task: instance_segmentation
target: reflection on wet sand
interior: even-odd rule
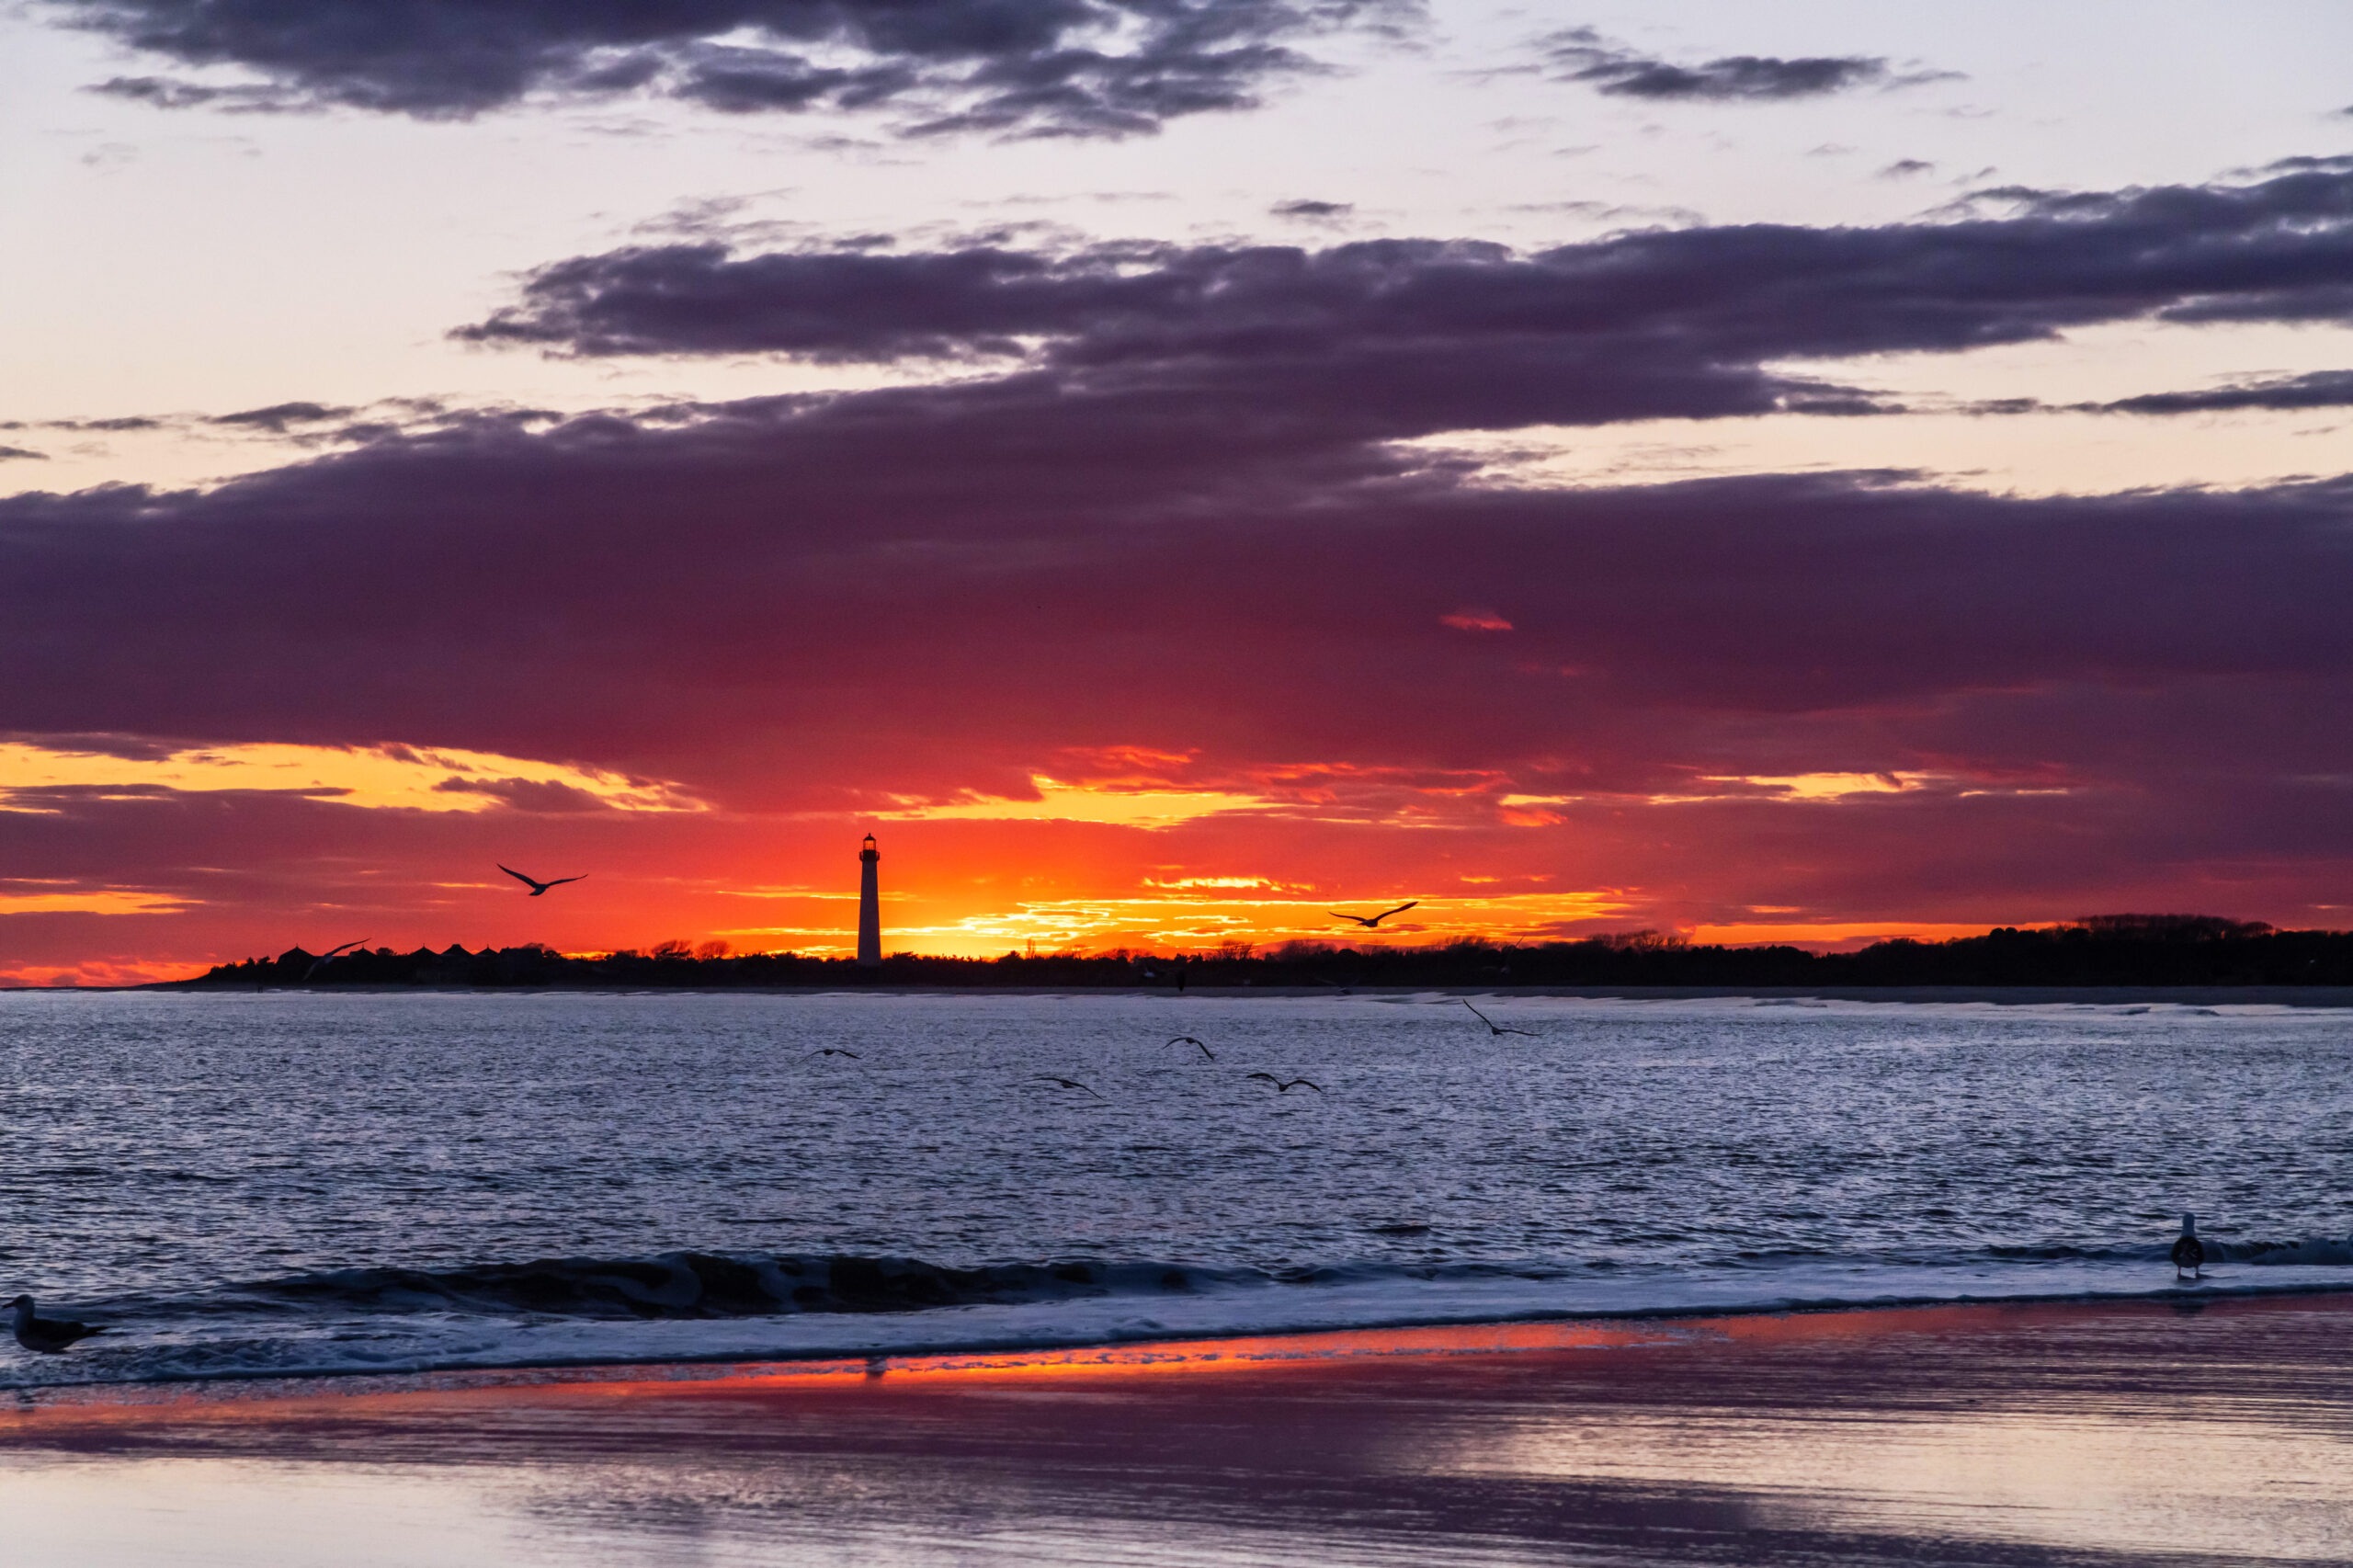
[[[2159,1304],[1897,1310],[1658,1325],[1527,1325],[1037,1356],[892,1362],[880,1378],[849,1364],[789,1376],[732,1369],[657,1379],[325,1394],[250,1390],[154,1404],[69,1402],[0,1417],[0,1496],[15,1561],[100,1568],[128,1565],[695,1564],[1775,1562],[2066,1563],[2353,1560],[2353,1298],[2219,1301],[2195,1313]]]

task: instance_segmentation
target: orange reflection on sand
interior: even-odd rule
[[[20,1392],[18,1409],[0,1412],[0,1433],[29,1422],[273,1421],[306,1407],[357,1414],[417,1398],[540,1396],[612,1400],[695,1392],[858,1387],[879,1381],[1084,1378],[1114,1379],[1327,1367],[1380,1358],[1430,1358],[1627,1348],[1714,1341],[1761,1345],[1867,1340],[1897,1334],[1936,1335],[2072,1321],[2100,1310],[2079,1301],[2033,1304],[1940,1305],[1709,1317],[1532,1322],[1324,1331],[1175,1341],[816,1359],[483,1369],[295,1380],[265,1379],[152,1384],[82,1385]],[[2264,1303],[2268,1310],[2293,1310],[2300,1302]]]

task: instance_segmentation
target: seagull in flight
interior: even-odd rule
[[[7,1304],[14,1313],[14,1336],[25,1349],[45,1354],[61,1354],[80,1340],[107,1331],[105,1327],[69,1320],[43,1319],[36,1315],[34,1299],[28,1294],[20,1294]]]
[[[1529,1038],[1540,1038],[1536,1032],[1495,1024],[1465,999],[1458,998],[1481,1022],[1488,1027],[1493,1037],[1509,1034],[1526,1036]]]
[[[1188,1035],[1182,1035],[1170,1039],[1168,1044],[1189,1043],[1200,1049],[1205,1057],[1212,1062],[1216,1060],[1213,1052],[1198,1038]]]
[[[1089,1086],[1076,1080],[1051,1074],[1035,1074],[1037,1078],[1052,1082],[1065,1088],[1082,1090],[1099,1099],[1107,1098]]]
[[[1370,916],[1365,916],[1335,912],[1326,912],[1334,917],[1354,922],[1362,927],[1369,929],[1377,928],[1381,921],[1392,915],[1416,906],[1419,901],[1411,901]]]
[[[845,1049],[835,1048],[823,1048],[809,1054],[813,1057],[826,1056],[844,1056],[855,1060],[862,1060],[858,1053]]]
[[[348,950],[363,947],[368,939],[363,939],[340,945],[317,958],[307,969],[303,978],[306,982],[339,955]]]
[[[1245,1076],[1250,1079],[1262,1079],[1274,1085],[1279,1093],[1287,1093],[1294,1087],[1305,1086],[1320,1094],[1325,1093],[1320,1086],[1302,1077],[1285,1082],[1273,1074],[1262,1072],[1255,1072]]]
[[[531,891],[528,896],[535,897],[541,896],[551,888],[585,879],[585,874],[543,881],[533,878],[500,864],[498,869],[529,886]]]

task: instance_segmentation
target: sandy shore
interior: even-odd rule
[[[2319,1296],[2170,1304],[1928,1308],[1652,1324],[1527,1324],[833,1366],[632,1370],[539,1382],[141,1391],[0,1415],[0,1505],[12,1562],[67,1568],[719,1565],[1718,1563],[2097,1564],[2353,1560],[2353,1297]]]

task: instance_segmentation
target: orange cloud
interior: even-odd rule
[[[1486,631],[1508,631],[1514,630],[1513,623],[1491,610],[1481,608],[1465,608],[1439,617],[1440,624],[1459,630]]]

